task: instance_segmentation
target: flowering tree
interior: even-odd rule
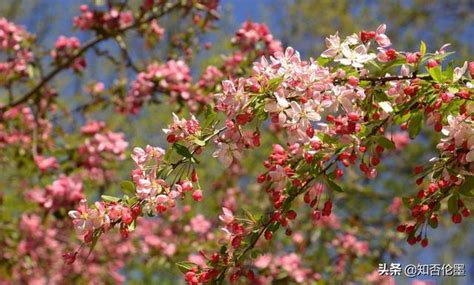
[[[284,49],[264,24],[246,21],[230,40],[234,51],[194,76],[189,65],[198,49],[210,47],[201,39],[218,21],[218,1],[161,1],[144,0],[138,8],[123,2],[109,1],[107,5],[83,6],[73,21],[76,28],[87,32],[91,39],[83,43],[76,37],[60,36],[50,50],[36,47],[34,35],[5,19],[0,20],[0,46],[4,55],[0,66],[2,93],[0,132],[3,163],[17,170],[16,176],[8,176],[12,195],[5,195],[0,209],[8,214],[0,235],[2,269],[0,277],[7,283],[63,284],[69,282],[106,283],[124,281],[120,270],[135,263],[150,263],[150,268],[172,282],[177,280],[170,268],[182,270],[187,284],[235,282],[265,284],[275,281],[306,283],[329,279],[339,282],[360,281],[377,284],[390,281],[389,277],[379,276],[372,265],[384,260],[383,251],[397,256],[396,240],[405,239],[410,245],[429,246],[428,228],[436,228],[447,212],[452,222],[458,224],[470,215],[469,205],[474,194],[473,61],[456,68],[446,61],[448,44],[433,52],[422,41],[418,50],[409,52],[395,49],[385,32],[386,26],[341,38],[337,33],[326,39],[326,49],[318,58],[302,59],[299,53],[290,47]],[[129,118],[139,115],[146,106],[164,103],[176,107],[169,124],[163,131],[167,146],[133,147],[130,157],[133,162],[129,180],[122,180],[117,171],[126,158],[129,145],[124,135],[100,119],[88,119],[78,126],[67,126],[60,121],[72,113],[102,113]],[[366,181],[382,179],[381,161],[396,156],[427,128],[438,134],[437,155],[421,164],[412,164],[414,190],[405,191],[402,197],[365,191],[362,187]],[[102,82],[90,82],[83,87],[88,94],[88,101],[73,107],[54,88],[54,78],[65,71],[80,76],[87,72],[87,53],[92,51],[135,74],[118,78],[107,89]],[[375,220],[348,218],[335,213],[355,195],[365,195],[372,201],[390,199],[390,207],[374,211]],[[149,51],[161,48],[165,53],[140,65],[134,60],[127,35],[135,32]],[[172,36],[159,24],[180,16],[184,28],[174,30]],[[99,45],[108,40],[116,45],[116,53],[101,50]],[[317,266],[307,266],[305,259],[320,259]],[[245,165],[249,155],[262,160]],[[143,279],[157,277],[143,269]],[[121,194],[110,193],[114,186],[120,186]],[[408,208],[409,216],[400,211],[402,203]],[[214,169],[223,169],[223,175],[217,176]],[[355,177],[361,187],[350,185]],[[5,207],[18,203],[16,210]],[[394,231],[379,232],[386,226]]]

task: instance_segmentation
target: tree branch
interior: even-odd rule
[[[12,108],[26,102],[34,96],[49,82],[54,78],[63,70],[69,67],[74,61],[85,53],[85,52],[94,47],[101,42],[114,37],[127,31],[152,21],[153,20],[160,17],[174,9],[178,7],[180,3],[176,3],[168,8],[163,10],[159,13],[146,18],[144,20],[135,22],[134,24],[123,28],[105,35],[101,34],[90,40],[83,46],[72,56],[67,60],[48,73],[44,78],[31,89],[22,96],[17,100],[12,102],[7,105],[0,107],[0,112],[5,111],[10,108]]]

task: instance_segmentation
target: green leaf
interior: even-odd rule
[[[395,67],[400,66],[406,63],[406,59],[403,57],[404,58],[399,58],[388,63],[377,73],[382,76],[386,74],[386,72]]]
[[[206,144],[206,142],[198,138],[195,138],[191,141],[194,143],[199,146],[205,146]]]
[[[191,270],[193,270],[191,269],[198,266],[194,263],[186,261],[181,261],[183,262],[177,262],[176,265],[182,273],[186,273]]]
[[[330,59],[328,58],[322,57],[318,57],[317,59],[317,63],[322,66],[326,66],[330,61]]]
[[[215,121],[217,117],[217,113],[214,111],[212,106],[210,105],[208,105],[206,110],[205,117],[205,121],[203,125],[204,128],[210,127],[214,121]]]
[[[219,252],[220,252],[221,255],[225,255],[225,254],[227,251],[227,246],[226,245],[222,245]]]
[[[257,221],[251,212],[244,208],[242,208],[244,212],[248,219],[255,223],[257,223]]]
[[[125,180],[121,182],[120,181],[120,186],[123,192],[131,194],[135,194],[135,185],[130,181]]]
[[[408,130],[410,138],[414,139],[420,132],[422,128],[423,124],[423,113],[419,112],[418,112],[411,116],[411,118],[408,126]]]
[[[459,193],[465,196],[474,197],[474,190],[473,192],[474,186],[474,176],[465,176],[465,180],[463,184],[459,186]]]
[[[422,58],[426,53],[426,45],[424,41],[421,41],[420,48],[420,52]]]
[[[459,92],[459,89],[454,87],[448,87],[448,91],[451,93],[455,93]]]
[[[454,79],[453,78],[454,71],[451,61],[447,66],[445,71],[443,73],[443,81],[450,80]],[[455,92],[454,92],[452,93],[457,93]]]
[[[431,57],[428,58],[430,59],[437,60],[441,60],[455,53],[456,52],[446,52],[444,53],[435,55]]]
[[[433,68],[428,68],[428,73],[430,74],[434,81],[438,82],[439,83],[443,83],[442,76],[441,66],[439,65]]]
[[[93,235],[93,239],[89,249],[89,251],[86,259],[88,259],[94,249],[97,244],[99,238],[101,234],[101,232],[100,231],[96,231]]]
[[[35,78],[38,73],[36,68],[32,65],[28,65],[27,68],[27,73],[30,78]]]
[[[332,180],[331,179],[327,179],[327,183],[329,187],[333,190],[337,192],[344,192],[344,190],[337,184]]]
[[[191,158],[192,156],[192,154],[187,147],[178,143],[174,143],[172,147],[174,149],[175,149],[178,154],[182,156],[187,158]]]
[[[448,210],[450,214],[456,214],[458,211],[459,210],[458,205],[458,199],[459,199],[458,195],[453,194],[448,200]]]
[[[121,199],[117,197],[106,195],[101,195],[101,198],[106,201],[113,202],[119,202]]]
[[[379,136],[378,138],[377,136],[377,143],[386,149],[391,150],[395,149],[395,145],[394,142],[393,142],[387,138],[383,136]]]
[[[252,249],[251,255],[252,259],[255,259],[264,253],[262,251],[258,249],[254,249],[253,251]]]
[[[283,81],[283,77],[276,77],[278,78],[273,78],[268,81],[268,88],[273,91],[276,90]]]
[[[136,218],[128,227],[128,231],[132,232],[133,231],[135,230],[136,226]]]

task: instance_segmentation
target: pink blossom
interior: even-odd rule
[[[230,166],[234,159],[240,160],[242,156],[242,155],[239,149],[236,144],[232,143],[228,144],[228,143],[221,142],[217,145],[218,149],[211,155],[214,157],[218,158],[225,168],[227,168]]]
[[[202,214],[198,214],[198,215],[192,218],[190,222],[191,227],[192,231],[198,234],[204,234],[208,232],[211,227],[211,223],[206,219],[205,218]]]
[[[389,212],[395,215],[397,215],[399,212],[402,205],[402,199],[398,197],[394,197],[396,198],[393,198],[392,202],[389,208]]]
[[[80,128],[81,133],[87,135],[92,135],[97,133],[102,130],[105,126],[105,123],[101,121],[90,121]]]
[[[79,39],[75,37],[68,38],[64,36],[60,36],[57,40],[55,44],[55,48],[51,52],[51,56],[58,65],[62,64],[65,61],[69,58],[74,56],[81,46]],[[70,66],[77,72],[82,71],[86,65],[85,59],[82,57],[77,57]]]
[[[246,21],[236,33],[235,37],[232,39],[232,43],[238,45],[243,52],[254,50],[258,42],[262,42],[265,46],[259,53],[268,52],[268,54],[272,54],[282,49],[281,42],[274,39],[268,28],[265,24],[255,23],[250,21]]]
[[[387,137],[393,141],[397,150],[400,150],[406,146],[410,141],[410,139],[407,133],[405,132],[397,132],[390,135],[387,135]]]
[[[69,211],[69,216],[73,219],[73,223],[77,233],[81,235],[98,228],[107,223],[109,223],[109,219],[107,215],[104,214],[105,210],[102,205],[103,204],[98,203],[95,205],[99,208],[95,209],[89,208],[85,199],[80,201],[79,207],[75,210]]]
[[[377,28],[376,33],[375,39],[379,46],[384,48],[389,46],[391,45],[391,41],[390,40],[385,34],[386,29],[386,25],[384,23]]]
[[[39,155],[38,155],[34,157],[34,160],[41,172],[44,172],[48,170],[49,169],[57,169],[59,166],[55,157],[46,157]]]
[[[172,100],[192,100],[190,90],[189,91],[191,78],[190,70],[184,61],[178,60],[171,60],[163,64],[152,64],[147,67],[147,70],[138,74],[136,79],[132,83],[132,85],[124,102],[120,102],[119,109],[124,112],[133,114],[137,114],[143,104],[151,98],[154,92],[161,91],[170,95]]]
[[[45,189],[36,188],[31,190],[27,193],[27,197],[33,201],[39,204],[46,209],[57,210],[60,208],[66,208],[70,207],[84,198],[83,191],[83,187],[82,183],[75,177],[66,176],[62,174],[61,176],[50,185],[46,186]]]
[[[467,61],[465,61],[462,67],[458,67],[454,68],[453,79],[454,83],[455,82],[461,79],[462,77],[466,72],[468,64]]]
[[[193,115],[189,120],[184,119],[180,119],[177,115],[173,113],[173,123],[168,126],[169,127],[163,130],[167,136],[167,140],[169,143],[173,143],[177,141],[184,140],[189,136],[194,135],[198,135],[200,131],[200,124]]]
[[[232,211],[227,208],[223,207],[222,210],[223,210],[223,214],[219,215],[219,219],[227,225],[233,222],[234,221],[234,217]]]
[[[7,82],[14,79],[16,76],[23,78],[28,76],[27,69],[28,64],[34,59],[29,47],[31,45],[27,42],[33,37],[22,27],[18,26],[4,18],[0,18],[0,49],[8,54],[6,61],[0,60],[0,75],[2,76],[3,80]]]

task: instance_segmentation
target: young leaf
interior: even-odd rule
[[[276,77],[278,78],[273,78],[268,81],[268,87],[270,90],[274,90],[279,87],[279,86],[283,81],[283,77]]]
[[[420,48],[420,52],[422,58],[426,53],[426,45],[424,41],[421,41]]]
[[[123,192],[131,194],[134,194],[135,192],[135,188],[134,184],[130,181],[125,180],[121,182],[120,181],[120,186]]]
[[[106,195],[101,195],[101,198],[106,201],[113,202],[119,202],[120,200],[120,198],[112,196]]]
[[[191,141],[194,141],[192,142],[199,146],[205,146],[206,144],[206,142],[198,138],[195,138]]]
[[[244,208],[243,209],[243,210],[248,219],[255,223],[257,223],[257,221],[251,212]]]
[[[209,105],[206,110],[205,117],[205,121],[203,125],[204,128],[206,128],[210,127],[213,122],[214,122],[217,117],[217,115],[215,111],[213,109],[211,105]]]
[[[377,143],[386,149],[391,150],[395,149],[395,143],[383,136],[379,136],[377,139]]]
[[[192,157],[192,155],[188,148],[185,146],[178,143],[174,143],[173,146],[177,153],[182,156],[188,158]]]
[[[474,176],[466,176],[465,179],[464,183],[460,186],[459,187],[459,193],[465,196],[474,197],[474,190],[473,192],[474,186]]]
[[[128,231],[129,231],[131,232],[135,230],[136,226],[136,220],[132,220],[134,221],[128,226]]]
[[[191,270],[193,270],[191,269],[198,266],[194,263],[186,261],[181,261],[183,262],[177,262],[176,264],[178,268],[182,273],[186,273]]]
[[[330,59],[328,58],[322,57],[318,57],[317,60],[318,64],[322,66],[326,66],[329,63]]]
[[[441,66],[438,65],[438,66],[432,68],[428,68],[428,72],[435,81],[439,83],[443,83],[442,76]]]
[[[458,195],[452,195],[448,200],[448,210],[450,214],[456,214],[458,211],[459,210],[458,205]]]
[[[421,131],[423,124],[423,115],[421,112],[417,112],[411,117],[408,128],[410,138],[414,139],[419,133]]]
[[[344,190],[337,184],[332,180],[331,179],[327,179],[328,186],[333,190],[337,192],[344,192]]]

